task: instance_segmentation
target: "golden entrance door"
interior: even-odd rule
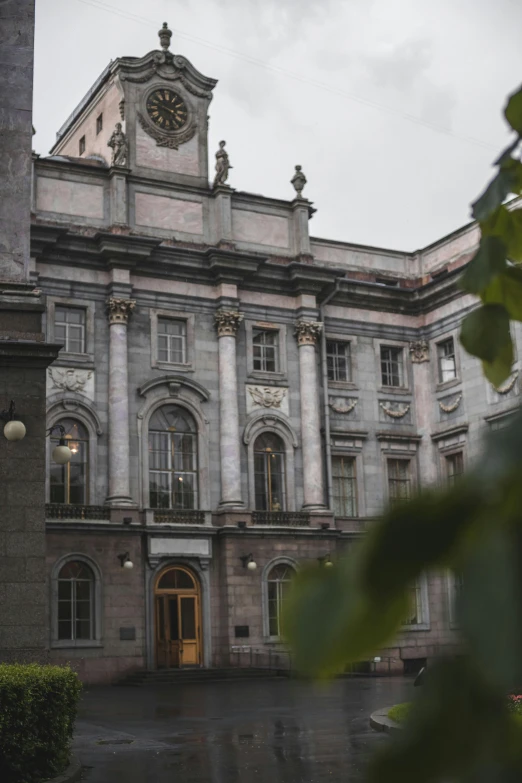
[[[158,580],[155,593],[156,659],[157,668],[167,668],[189,666],[197,666],[201,664],[200,617],[200,597],[199,586],[193,574],[187,569],[180,567],[168,568],[161,574]]]

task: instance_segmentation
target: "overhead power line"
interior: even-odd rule
[[[475,137],[455,132],[449,128],[432,123],[419,117],[380,103],[367,99],[331,85],[306,77],[249,55],[212,42],[200,37],[186,33],[176,28],[172,28],[177,37],[184,39],[234,58],[239,59],[269,71],[348,99],[353,102],[399,117],[407,121],[426,128],[438,133],[490,150],[497,150],[496,146]],[[131,12],[123,10],[101,0],[76,0],[84,4],[154,28],[158,28],[158,22]]]

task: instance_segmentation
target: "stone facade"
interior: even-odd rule
[[[0,662],[46,660],[47,636],[47,599],[45,557],[45,483],[46,369],[56,356],[60,347],[43,342],[42,315],[45,308],[40,293],[29,281],[31,177],[34,0],[8,0],[0,4],[0,24],[2,31],[0,54],[4,76],[0,90],[0,439]],[[25,424],[26,436],[18,442],[7,441],[2,434],[10,411]]]
[[[484,431],[506,420],[518,401],[518,359],[512,381],[498,391],[487,385],[478,362],[459,349],[459,320],[475,303],[458,289],[458,276],[477,246],[478,230],[473,224],[414,254],[310,238],[307,223],[314,210],[300,191],[290,202],[236,191],[230,185],[208,181],[207,109],[216,82],[203,76],[187,61],[164,48],[140,58],[115,59],[63,127],[50,157],[35,159],[31,281],[46,294],[46,337],[53,342],[68,309],[82,312],[82,347],[65,344],[47,385],[48,426],[68,418],[83,428],[81,500],[64,502],[65,491],[49,461],[47,528],[51,658],[74,661],[86,681],[105,682],[133,669],[157,666],[163,613],[158,579],[168,565],[188,569],[197,584],[200,666],[228,665],[236,648],[282,649],[277,629],[277,607],[285,571],[309,560],[334,561],[377,519],[390,496],[411,493],[416,486],[452,480],[479,452]],[[412,587],[415,611],[392,649],[383,652],[382,666],[403,670],[405,660],[415,665],[458,643],[452,615],[453,580],[448,574],[431,574]],[[57,622],[58,574],[68,559],[87,564],[92,576],[90,638],[64,639]],[[157,132],[145,114],[150,97],[159,88],[170,102],[174,92],[186,108],[187,136]],[[128,166],[112,166],[107,144],[114,130],[116,105],[128,143]]]

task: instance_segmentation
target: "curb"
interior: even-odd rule
[[[378,710],[371,715],[369,721],[372,728],[377,731],[393,734],[402,730],[402,726],[398,723],[388,718],[387,713],[390,708]]]
[[[45,783],[74,783],[80,779],[82,769],[80,762],[76,756],[71,755],[70,763],[65,772],[55,777],[46,780]]]

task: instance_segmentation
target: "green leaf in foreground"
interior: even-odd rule
[[[503,692],[516,692],[522,681],[522,660],[519,654],[522,644],[520,617],[521,610],[518,591],[517,529],[489,525],[475,542],[464,564],[462,571],[463,582],[458,609],[461,627],[464,634],[485,679],[490,681]],[[510,492],[506,486],[504,493],[507,497],[502,507],[516,503],[519,508],[522,500],[522,489],[519,474],[512,476]]]
[[[496,210],[500,207],[509,195],[516,191],[518,181],[516,175],[509,166],[505,168],[501,168],[484,192],[472,205],[472,215],[475,220],[481,221],[486,219]]]
[[[464,319],[462,326],[460,338],[463,346],[469,353],[487,362],[492,362],[501,348],[510,341],[509,316],[505,307],[498,304],[487,304],[475,310]]]
[[[476,485],[469,481],[461,483],[445,493],[428,490],[414,498],[410,502],[390,509],[382,520],[367,536],[362,549],[362,589],[377,602],[387,595],[406,589],[413,579],[425,570],[444,561],[448,562],[480,508],[483,501]]]
[[[520,135],[522,135],[522,87],[508,97],[508,101],[505,108],[504,113],[507,121],[513,130],[514,130]]]
[[[506,268],[506,248],[503,242],[499,237],[493,236],[486,236],[481,239],[478,251],[468,265],[463,275],[461,282],[462,288],[469,292],[478,294],[489,285],[492,279]]]
[[[414,701],[402,731],[395,735],[373,759],[369,768],[369,783],[430,783],[443,780],[470,780],[469,773],[498,770],[509,774],[520,774],[520,757],[513,742],[514,721],[510,718],[505,702],[505,696],[494,691],[484,682],[470,660],[462,657],[439,662],[429,669],[419,698]],[[500,780],[494,774],[485,777],[487,781]]]
[[[483,292],[482,297],[484,304],[500,304],[504,306],[507,311],[510,318],[514,320],[522,321],[522,268],[512,266],[506,268],[503,272],[493,279],[490,282]]]
[[[284,614],[285,635],[295,651],[295,664],[298,671],[319,675],[331,675],[342,671],[348,662],[367,660],[376,650],[394,637],[408,613],[409,605],[406,593],[387,594],[383,600],[374,601],[361,590],[359,576],[359,551],[350,553],[348,558],[336,562],[334,567],[327,569],[315,566],[303,569],[295,578],[285,603]]]

